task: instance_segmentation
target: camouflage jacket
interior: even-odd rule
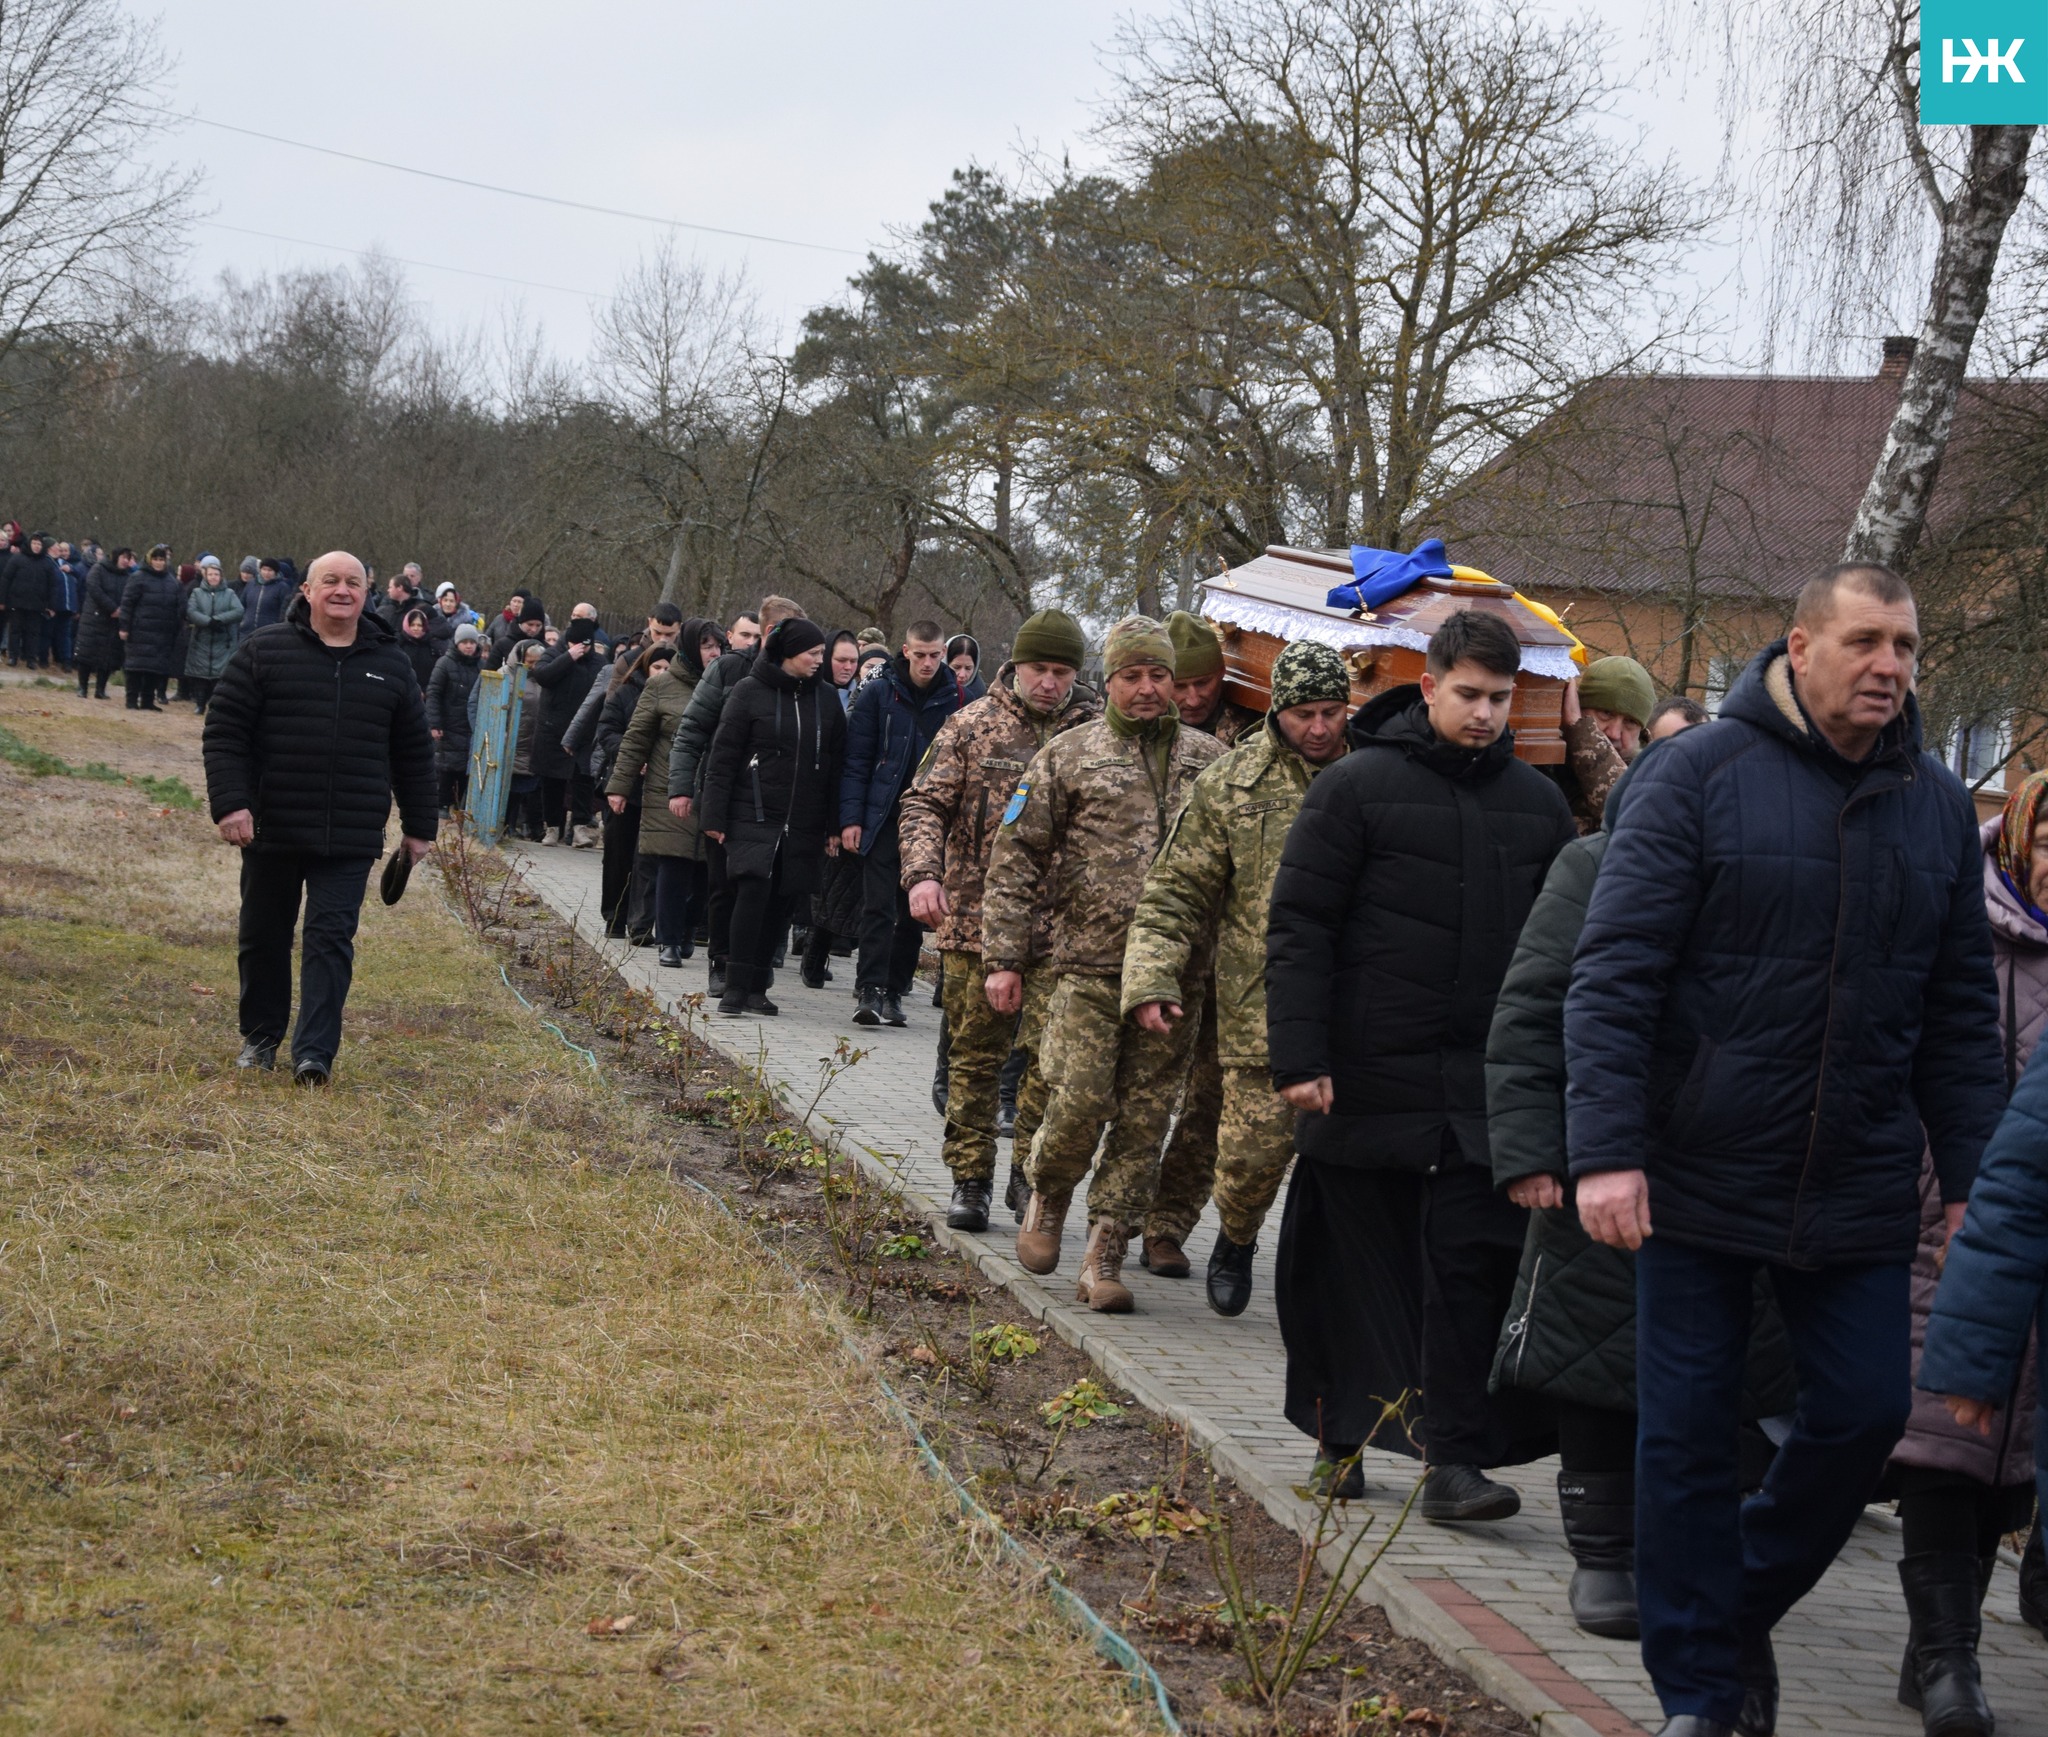
[[[1564,727],[1570,788],[1566,792],[1580,836],[1588,836],[1600,832],[1606,799],[1627,768],[1627,763],[1591,719],[1583,716],[1577,722]]]
[[[1053,919],[1048,961],[1055,972],[1116,978],[1122,970],[1126,934],[1145,876],[1170,821],[1199,772],[1224,751],[1212,737],[1193,729],[1176,729],[1166,749],[1163,786],[1144,759],[1139,741],[1117,735],[1106,718],[1058,736],[1034,758],[1005,809],[986,877],[982,925],[984,966],[989,971],[1021,969],[1031,958],[1031,931],[1040,902],[1048,893]]]
[[[1233,747],[1254,733],[1264,724],[1267,714],[1256,711],[1225,698],[1208,724],[1195,727],[1212,736],[1226,747]]]
[[[981,951],[984,884],[1000,818],[1027,766],[1049,739],[1097,719],[1101,710],[1089,691],[1077,686],[1066,707],[1048,718],[1032,712],[1017,695],[1006,663],[986,695],[957,712],[943,724],[900,803],[901,883],[906,892],[924,880],[940,881],[949,910],[933,933],[938,951]],[[1050,910],[1042,905],[1035,928],[1032,958],[1043,957],[1050,932]]]
[[[1312,768],[1270,728],[1248,736],[1200,775],[1149,871],[1130,928],[1123,964],[1122,1005],[1125,1014],[1146,1001],[1186,1002],[1183,981],[1213,953],[1219,1059],[1224,1066],[1267,1066],[1265,974],[1268,909],[1285,839],[1317,768]]]

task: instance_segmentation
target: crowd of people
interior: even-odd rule
[[[323,555],[272,627],[233,621],[217,564],[184,589],[156,550],[108,619],[127,644],[163,638],[180,588],[215,822],[244,855],[242,1066],[272,1067],[289,1018],[291,927],[306,902],[296,1076],[324,1083],[338,1047],[356,914],[396,794],[409,864],[462,805],[482,671],[510,667],[521,685],[509,822],[554,847],[601,849],[604,920],[674,969],[703,947],[721,1016],[772,1018],[778,971],[819,992],[849,959],[855,1024],[902,1029],[922,956],[934,951],[949,1225],[988,1229],[1004,1141],[1019,1264],[1051,1274],[1076,1218],[1079,1301],[1107,1313],[1136,1307],[1127,1264],[1185,1279],[1194,1225],[1212,1198],[1221,1224],[1203,1275],[1211,1308],[1240,1316],[1273,1211],[1287,1417],[1316,1445],[1311,1480],[1336,1500],[1363,1496],[1368,1446],[1423,1458],[1425,1519],[1483,1526],[1518,1512],[1517,1490],[1488,1473],[1554,1453],[1575,1620],[1595,1635],[1638,1637],[1674,1737],[1761,1736],[1776,1725],[1775,1622],[1818,1581],[1868,1501],[1897,1502],[1909,1637],[1898,1693],[1935,1734],[1993,1730],[1977,1660],[1981,1603],[2002,1538],[2026,1529],[2021,1613],[2048,1635],[2030,1340],[2048,1279],[2048,1073],[2028,1066],[2048,1011],[2048,773],[2024,775],[1988,821],[1919,736],[1916,605],[1896,574],[1860,565],[1820,574],[1711,717],[1627,657],[1596,658],[1563,693],[1564,765],[1520,760],[1509,725],[1523,650],[1499,614],[1460,609],[1429,640],[1422,677],[1357,705],[1339,652],[1306,638],[1279,651],[1264,712],[1229,698],[1220,636],[1196,615],[1121,619],[1099,641],[1056,608],[1029,617],[993,671],[972,638],[920,619],[899,635],[822,627],[780,595],[721,624],[660,605],[616,644],[586,602],[559,619],[523,591],[485,621],[408,569],[377,594],[360,562]],[[215,673],[201,631],[238,634]]]

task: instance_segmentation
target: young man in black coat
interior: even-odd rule
[[[1320,1444],[1319,1477],[1328,1477],[1363,1444],[1403,1448],[1399,1425],[1381,1426],[1382,1408],[1420,1386],[1420,1436],[1431,1468],[1420,1506],[1430,1520],[1491,1521],[1517,1512],[1519,1496],[1481,1470],[1551,1452],[1548,1418],[1525,1396],[1487,1394],[1493,1350],[1516,1275],[1525,1219],[1492,1188],[1483,1061],[1495,1001],[1519,934],[1553,857],[1576,835],[1568,805],[1553,783],[1515,758],[1509,723],[1520,645],[1502,617],[1468,609],[1451,615],[1430,640],[1421,686],[1392,688],[1361,707],[1350,725],[1352,751],[1314,780],[1287,838],[1271,901],[1266,972],[1270,1064],[1275,1085],[1299,1110],[1296,1165],[1279,1238],[1276,1301],[1288,1354],[1287,1417]],[[1341,1475],[1339,1494],[1363,1493],[1356,1466]]]
[[[1802,591],[1789,634],[1751,661],[1710,728],[1677,736],[1635,777],[1594,886],[1565,1005],[1567,1139],[1578,1213],[1590,1237],[1637,1252],[1637,1587],[1644,1659],[1675,1737],[1771,1731],[1778,1699],[1770,1630],[1817,1581],[1849,1536],[1907,1420],[1910,1399],[1910,1266],[1919,1239],[1922,1154],[1930,1154],[1952,1233],[2005,1098],[1981,847],[1969,794],[1922,742],[1913,685],[1920,635],[1912,592],[1888,569],[1855,563],[1826,572]],[[1959,1734],[1991,1730],[1974,1664],[1980,1565],[1968,1552],[1902,1560],[1920,1662],[1930,1648],[1955,1662],[1938,1691],[1913,1664],[1908,1687],[1926,1700],[1927,1729]],[[1734,1469],[1752,1286],[1768,1271],[1799,1370],[1796,1420],[1756,1498],[1741,1504]]]
[[[201,736],[210,810],[223,841],[242,850],[239,946],[241,1068],[271,1068],[291,1012],[291,942],[303,896],[305,910],[299,1019],[293,1037],[294,1077],[304,1085],[324,1084],[332,1071],[352,972],[353,940],[370,869],[381,850],[394,792],[399,803],[404,848],[415,863],[429,851],[437,831],[434,749],[417,683],[387,624],[364,611],[368,577],[356,558],[339,551],[316,559],[284,623],[261,629],[242,641],[212,697]]]

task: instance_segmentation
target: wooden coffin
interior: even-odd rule
[[[1578,642],[1516,597],[1511,587],[1471,569],[1455,569],[1453,578],[1428,578],[1374,612],[1347,611],[1327,605],[1327,593],[1353,576],[1349,550],[1315,551],[1269,546],[1261,556],[1204,583],[1199,612],[1218,627],[1225,645],[1227,695],[1261,711],[1269,704],[1271,664],[1286,643],[1307,637],[1336,647],[1351,671],[1353,702],[1362,702],[1387,688],[1420,680],[1427,640],[1446,616],[1459,609],[1478,608],[1506,619],[1524,649],[1511,720],[1518,757],[1536,764],[1560,764],[1566,758],[1560,723],[1563,687],[1578,671],[1571,655]]]

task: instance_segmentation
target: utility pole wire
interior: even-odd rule
[[[561,293],[596,302],[611,301],[613,294],[538,282],[479,270],[405,258],[377,249],[361,249],[230,224],[214,219],[198,219],[200,225],[232,233],[364,258],[380,258],[395,264],[474,277],[517,286]]]
[[[492,184],[384,160],[243,127],[188,113],[183,118],[207,127],[331,157],[471,189],[576,210],[720,236],[863,258],[862,250],[724,228],[616,208]]]

